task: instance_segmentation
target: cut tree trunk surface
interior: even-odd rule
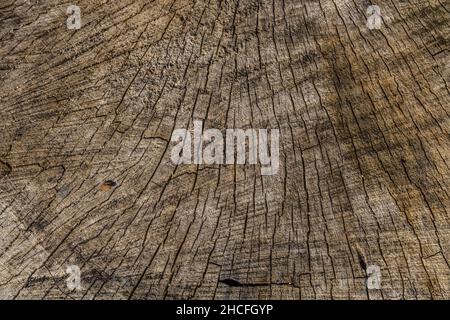
[[[331,0],[154,0],[78,0],[74,3],[52,0],[1,0],[0,5],[0,293],[1,299],[106,299],[450,299],[450,134],[449,48],[450,2],[446,0],[377,0],[383,20],[380,29],[367,28],[369,1]],[[176,128],[192,129],[194,120],[203,121],[204,129],[280,129],[280,169],[277,175],[262,176],[259,165],[175,165],[171,160],[171,134]],[[81,7],[81,29],[69,29],[66,23],[70,3]],[[74,275],[67,271],[68,266],[79,266],[81,285],[73,290],[67,284]]]

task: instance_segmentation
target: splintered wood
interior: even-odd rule
[[[155,0],[80,0],[72,4],[57,0],[1,0],[0,7],[0,299],[450,299],[450,113],[449,66],[450,4],[449,0],[364,1],[336,0]],[[217,139],[229,129],[279,133],[279,168],[264,175],[260,148],[253,163],[173,161],[173,132],[193,132],[196,120]],[[275,144],[268,133],[267,147]]]

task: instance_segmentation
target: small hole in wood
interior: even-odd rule
[[[100,190],[105,192],[108,191],[109,191],[117,185],[116,181],[108,180],[106,181],[100,186]]]

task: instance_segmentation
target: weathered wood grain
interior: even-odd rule
[[[377,0],[384,21],[380,30],[368,30],[365,12],[371,1],[329,0],[310,1],[296,0],[78,0],[74,3],[52,0],[1,0],[0,13],[0,299],[48,298],[91,299],[224,299],[442,299],[450,297],[450,181],[449,0]],[[280,172],[274,176],[261,176],[257,165],[174,165],[170,159],[170,137],[175,128],[191,128],[194,120],[204,120],[205,128],[278,128],[280,132]],[[66,29],[66,8],[70,3],[81,7],[83,26],[79,31]],[[82,290],[70,291],[66,285],[66,265],[78,265],[82,273]],[[368,265],[380,266],[382,278],[381,290],[369,290],[366,285]]]

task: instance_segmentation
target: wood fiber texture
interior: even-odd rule
[[[371,30],[366,26],[368,1],[344,0],[120,0],[80,0],[69,2],[50,0],[0,0],[0,299],[443,299],[450,299],[450,134],[449,48],[450,2],[446,0],[373,0],[382,10],[382,28]],[[259,165],[174,165],[170,158],[172,132],[178,128],[192,128],[194,120],[204,120],[204,128],[280,129],[280,169],[277,175],[261,176]],[[68,30],[66,8],[71,4],[81,7],[82,27],[78,30]],[[66,269],[70,264],[80,266],[82,290],[68,290]],[[381,289],[367,289],[368,266],[381,268]]]

